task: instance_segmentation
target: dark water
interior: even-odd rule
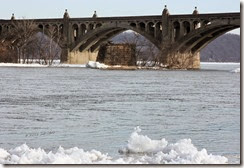
[[[143,135],[146,135],[152,139],[159,139],[164,138],[173,143],[181,139],[190,138],[195,146],[200,149],[205,148],[210,153],[227,157],[230,163],[239,163],[240,149],[240,73],[229,72],[239,67],[239,64],[204,64],[201,71],[146,71],[142,70],[134,71],[112,71],[81,68],[26,68],[0,67],[0,148],[8,150],[26,143],[29,147],[36,148],[40,147],[48,151],[56,149],[60,146],[67,148],[77,147],[86,150],[95,149],[114,157],[119,157],[118,150],[125,145],[135,126],[140,126]]]

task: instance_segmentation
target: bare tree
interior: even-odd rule
[[[6,63],[8,62],[15,63],[17,62],[16,51],[13,46],[14,37],[9,35],[9,31],[6,31],[6,30],[2,32],[0,36],[0,62],[4,62]]]
[[[40,32],[36,34],[32,43],[29,47],[28,45],[28,55],[32,55],[36,60],[39,64],[52,65],[54,60],[60,58],[61,50],[61,49],[58,44],[60,44],[61,38],[62,37],[60,33],[58,31],[56,27],[52,26],[45,29],[45,34]]]
[[[11,28],[4,33],[0,38],[1,55],[4,53],[6,58],[6,53],[11,54],[10,50],[14,50],[17,57],[18,62],[22,61],[22,63],[32,63],[34,59],[39,58],[39,63],[43,63],[48,65],[52,64],[54,59],[58,59],[61,53],[61,48],[57,45],[60,44],[62,40],[62,35],[58,30],[58,26],[51,26],[45,29],[45,33],[46,35],[38,33],[38,29],[35,23],[31,20],[27,20],[23,19],[24,20],[13,20]]]
[[[198,60],[201,58],[197,55],[199,54],[194,54],[190,52],[188,53],[172,52],[167,56],[167,67],[170,69],[194,69],[196,65],[197,66],[198,66],[197,63],[201,61]]]
[[[3,44],[1,41],[0,46],[0,62],[11,63],[16,63],[17,61],[16,53],[14,49],[12,48],[11,47],[11,43],[9,41],[5,41]]]
[[[25,62],[26,64],[26,59],[28,64],[28,58],[26,54],[26,50],[27,46],[33,42],[34,38],[33,38],[34,36],[37,32],[37,27],[33,20],[28,20],[22,19],[24,20],[13,20],[12,23],[12,27],[10,31],[10,36],[14,36],[13,46],[16,48],[18,57],[18,61],[19,63],[22,58],[24,64]]]
[[[54,59],[58,59],[56,58],[60,57],[61,52],[60,48],[58,44],[59,44],[62,37],[62,36],[59,32],[57,27],[53,26],[51,26],[47,31],[47,32],[49,39],[48,39],[46,44],[48,48],[48,51],[46,56],[45,63],[49,65],[53,64]]]
[[[136,59],[137,61],[142,60],[143,50],[144,46],[145,48],[146,39],[142,37],[139,33],[134,32],[130,33],[131,35],[129,36],[125,34],[123,34],[122,38],[122,42],[125,43],[136,45],[136,49],[135,53]]]
[[[147,40],[144,45],[145,51],[144,51],[146,56],[148,56],[144,58],[146,63],[145,65],[148,66],[158,66],[159,64],[160,59],[159,61],[160,52],[159,50],[154,44]]]

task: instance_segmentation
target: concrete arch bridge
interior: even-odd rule
[[[196,69],[200,67],[200,56],[199,51],[216,38],[227,32],[240,27],[240,13],[225,13],[203,14],[199,14],[196,7],[192,14],[182,15],[170,15],[166,6],[161,15],[151,16],[110,17],[98,17],[95,12],[92,18],[70,18],[66,9],[63,18],[59,19],[34,19],[33,21],[42,33],[48,34],[47,31],[54,27],[57,31],[62,40],[57,41],[62,48],[61,63],[79,64],[86,63],[90,60],[96,60],[100,46],[113,37],[126,30],[132,30],[142,35],[155,45],[161,52],[160,61],[171,67],[176,67],[186,62],[185,68],[191,68]],[[0,34],[7,29],[11,29],[11,25],[15,20],[13,16],[11,20],[0,20]]]

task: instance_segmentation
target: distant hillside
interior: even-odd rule
[[[240,62],[240,36],[235,34],[226,34],[219,37],[213,41],[207,46],[203,49],[201,51],[201,61],[204,62]]]
[[[224,34],[213,41],[203,49],[201,51],[201,61],[204,62],[240,62],[240,36],[235,34]],[[112,39],[113,42],[118,43],[122,43],[126,41],[134,42],[135,37],[134,37],[133,33],[126,32],[120,34]],[[138,40],[142,42],[145,41],[145,38],[141,36]],[[147,55],[146,53],[143,55]],[[126,40],[123,39],[127,38],[126,39]]]

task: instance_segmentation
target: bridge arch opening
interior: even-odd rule
[[[100,24],[99,22],[97,25],[96,23],[96,28],[98,28],[102,26],[101,22]]]
[[[194,43],[196,44],[192,46],[191,51],[193,53],[198,52],[202,49],[204,48],[210,43],[217,38],[230,31],[239,27],[227,26],[221,26],[223,27],[219,27],[214,30],[216,31],[211,31],[213,32],[209,33],[201,38],[196,42]]]
[[[52,36],[56,37],[59,33],[59,28],[57,24],[53,24],[50,29],[49,32],[50,34],[50,30],[52,35]]]
[[[143,43],[144,47],[138,47],[136,48],[143,48],[144,52],[148,52],[148,54],[144,54],[147,55],[149,54],[149,52],[153,53],[150,59],[158,57],[158,54],[161,47],[161,42],[157,40],[154,35],[158,34],[163,31],[162,30],[162,23],[160,22],[156,23],[151,22],[147,24],[143,22],[138,23],[138,27],[135,22],[129,22],[128,24],[122,23],[112,23],[109,25],[103,25],[99,27],[92,31],[88,31],[85,35],[80,37],[78,41],[72,44],[71,51],[87,52],[95,53],[99,51],[100,47],[107,43],[107,42],[112,41],[114,42],[114,37],[123,37],[123,39],[118,40],[123,43],[127,42],[129,43],[133,43],[130,41],[138,41],[135,43],[140,43],[140,45]],[[146,30],[151,30],[152,32],[151,34]],[[129,36],[128,32],[133,34],[134,35]],[[156,32],[156,28],[157,26],[158,30]],[[126,35],[128,36],[123,36]]]
[[[50,25],[48,23],[46,26],[45,24],[45,29],[49,29]]]
[[[195,30],[200,28],[201,26],[201,25],[200,21],[194,21],[193,24],[193,29],[195,29]]]
[[[136,23],[131,23],[130,26],[136,28]]]
[[[139,25],[140,29],[143,31],[145,31],[146,26],[144,22],[140,22]]]
[[[77,41],[79,34],[79,26],[77,24],[73,24],[72,29],[72,39],[73,41]]]
[[[58,30],[59,28],[58,32],[59,30],[59,33],[63,34],[64,29],[63,31],[64,28],[62,23],[61,26],[60,24]]]
[[[38,28],[43,31],[44,27],[41,23],[40,25],[39,23]]]
[[[174,41],[177,41],[179,39],[180,35],[180,23],[177,21],[176,20],[173,24],[174,29],[173,30],[173,35]]]
[[[153,22],[149,22],[147,25],[147,30],[149,34],[153,36],[154,35],[155,25]]]
[[[204,26],[210,25],[212,23],[210,21],[206,20],[204,20],[201,25]]]
[[[49,28],[52,27],[48,24],[44,25],[44,26],[43,30],[44,34],[49,35]]]
[[[76,42],[72,44],[71,51],[75,51],[79,50],[80,52],[90,50],[88,51],[94,52],[92,51],[97,51],[101,44],[107,41],[116,35],[123,32],[123,31],[130,30],[134,31],[140,34],[145,37],[154,44],[157,48],[161,48],[161,43],[158,39],[146,32],[146,24],[142,22],[138,24],[139,25],[135,27],[134,28],[135,24],[134,22],[130,23],[128,24],[130,25],[125,24],[115,23],[108,25],[103,25],[100,27],[92,31],[91,30],[89,31]],[[161,22],[159,22],[158,24],[157,22],[158,30],[159,28],[158,33],[160,33],[161,26]],[[142,26],[142,28],[139,27]]]
[[[80,28],[81,26],[81,35],[83,35],[87,33],[87,28],[85,24],[81,24]]]
[[[145,37],[138,33],[134,31],[130,30],[125,30],[127,31],[124,31],[111,38],[110,41],[115,44],[128,44],[135,45],[136,47],[135,56],[136,54],[136,60],[139,65],[143,65],[152,66],[156,64],[157,61],[158,63],[160,51],[157,46],[156,46]]]
[[[217,37],[213,40],[205,38],[203,41],[193,48],[193,52],[195,50],[200,51],[201,54],[206,56],[205,57],[201,57],[201,61],[208,62],[239,62],[241,61],[240,44],[240,34],[237,34],[239,29],[239,28],[232,30],[226,28],[225,30],[229,32],[226,32],[228,33],[222,32],[212,34]],[[216,50],[213,46],[217,46],[219,45],[218,49]],[[202,46],[199,45],[203,44],[202,45]]]
[[[184,31],[184,36],[188,34],[188,32],[189,34],[191,30],[190,26],[190,23],[188,21],[184,21],[183,23]]]
[[[8,32],[10,31],[10,26],[9,25],[5,25],[4,28],[5,31]]]
[[[56,32],[58,32],[59,28],[60,27],[56,24],[54,24],[50,27]]]
[[[90,23],[88,27],[90,32],[92,30],[94,29],[94,24]]]
[[[201,27],[191,32],[182,39],[179,42],[174,48],[182,53],[187,52],[195,53],[199,52],[204,48],[210,43],[216,39],[224,34],[229,32],[240,27],[239,23],[227,24],[221,24],[223,25],[217,24],[209,24],[209,22],[207,21],[205,22],[207,25]]]
[[[162,38],[162,22],[157,22],[155,26],[155,33],[154,37],[156,37],[160,42]]]

